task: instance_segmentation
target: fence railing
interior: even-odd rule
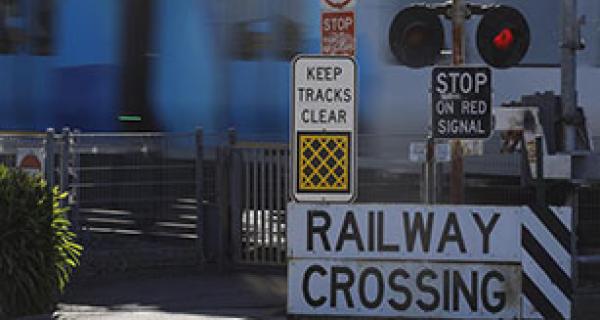
[[[193,252],[198,260],[219,261],[223,257],[230,257],[236,263],[259,265],[284,265],[286,261],[286,205],[289,200],[289,149],[286,143],[247,143],[235,140],[235,131],[230,131],[226,144],[206,143],[218,139],[204,136],[202,130],[186,133],[83,133],[65,129],[60,132],[20,135],[0,135],[0,162],[10,166],[18,166],[23,153],[38,151],[45,176],[50,184],[70,193],[68,204],[71,208],[71,219],[91,248],[104,246],[123,247],[130,243],[132,251],[141,252],[140,247],[146,246],[154,256],[158,247],[164,249],[159,255],[167,255],[182,249]],[[424,135],[399,133],[386,135],[362,134],[358,136],[358,202],[393,202],[422,203],[424,186],[424,163],[410,161],[410,144],[426,141]],[[465,157],[465,203],[475,204],[516,205],[527,203],[535,193],[529,188],[524,188],[520,174],[522,160],[519,154],[501,154],[502,142],[497,135],[483,142],[483,155]],[[448,203],[450,163],[438,163],[438,203]]]
[[[232,207],[232,225],[233,255],[235,260],[245,263],[258,264],[285,264],[286,240],[286,207],[290,198],[288,190],[289,180],[288,170],[289,162],[289,153],[287,145],[272,145],[268,146],[236,146],[232,151],[231,189]]]

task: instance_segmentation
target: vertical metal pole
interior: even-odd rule
[[[463,0],[453,0],[452,15],[452,28],[453,44],[452,51],[453,59],[452,57],[453,65],[458,66],[463,65],[465,61],[464,60],[465,54],[464,50],[465,46],[464,39],[464,25],[466,17],[466,9]]]
[[[259,168],[258,161],[259,155],[259,149],[255,148],[253,154],[253,182],[252,195],[253,200],[252,211],[252,217],[253,243],[252,250],[253,248],[253,257],[252,262],[257,263],[259,260],[259,249],[258,245],[259,241],[259,234],[258,230],[259,220],[258,221],[259,201],[258,197],[259,191],[259,181],[258,183],[259,175],[258,176]]]
[[[241,246],[241,226],[239,222],[241,218],[240,178],[241,174],[237,160],[237,153],[233,151],[237,140],[237,134],[235,128],[228,128],[228,142],[225,151],[226,170],[225,177],[227,180],[227,197],[225,201],[227,208],[226,214],[224,218],[225,223],[224,228],[227,252],[229,259],[233,259],[237,260],[240,255],[239,250]]]
[[[230,242],[233,252],[233,261],[237,262],[241,261],[242,239],[242,225],[243,211],[244,213],[242,196],[243,190],[243,173],[242,150],[233,148],[232,144],[230,152],[230,171],[231,173],[229,179],[230,201],[231,233]]]
[[[228,143],[230,147],[234,146],[237,142],[237,134],[235,128],[229,128],[228,131]]]
[[[218,233],[218,239],[217,243],[218,247],[218,259],[217,259],[220,270],[225,270],[229,261],[230,245],[230,221],[229,217],[230,213],[230,194],[229,190],[230,162],[230,149],[229,144],[218,148],[217,157],[217,178],[216,182],[217,186],[217,195],[219,211],[218,218],[219,224],[217,235]]]
[[[266,175],[267,165],[266,163],[267,159],[266,155],[267,150],[262,148],[260,150],[260,211],[260,232],[261,258],[261,262],[264,263],[267,261],[266,230],[266,196],[267,188]]]
[[[274,235],[275,225],[276,219],[274,218],[276,214],[275,205],[275,184],[276,182],[274,178],[275,170],[275,158],[277,150],[273,148],[268,151],[268,164],[267,185],[269,186],[267,190],[268,218],[268,242],[269,262],[272,263],[276,262],[275,255],[277,248],[274,244]]]
[[[426,160],[421,166],[421,172],[420,170],[421,176],[420,180],[419,191],[420,201],[427,204],[430,204],[428,191],[429,193],[429,187],[428,185],[429,181],[428,177],[431,173],[430,171],[431,167],[428,161]]]
[[[69,152],[72,156],[71,174],[72,176],[70,192],[71,190],[70,200],[70,209],[76,223],[75,227],[77,231],[81,232],[82,230],[81,224],[82,224],[80,213],[80,203],[81,199],[80,190],[79,186],[80,186],[82,171],[80,165],[80,155],[78,151],[79,136],[82,132],[78,129],[74,129],[72,134],[70,134]],[[82,236],[90,236],[87,233]]]
[[[55,139],[54,128],[48,128],[46,133],[45,156],[45,177],[47,185],[51,191],[55,184],[54,174],[55,144],[54,138]]]
[[[275,166],[276,170],[276,174],[274,178],[276,183],[275,197],[276,197],[276,234],[276,248],[275,262],[280,264],[281,260],[281,252],[283,248],[282,233],[282,205],[285,206],[285,202],[282,204],[282,164],[282,150],[276,150],[276,161]]]
[[[536,199],[539,206],[546,207],[546,192],[544,182],[543,157],[543,144],[542,146],[543,141],[541,136],[537,136],[535,139],[536,153]]]
[[[575,257],[578,257],[578,243],[577,239],[576,230],[578,230],[581,205],[581,198],[580,198],[582,190],[581,186],[574,186],[573,195],[571,199],[570,207],[572,208],[571,231],[570,240],[571,258],[571,286],[572,292],[576,292],[580,282],[579,274],[578,259]],[[571,314],[574,318],[576,303],[571,303]]]
[[[562,41],[561,50],[562,54],[561,69],[561,94],[563,106],[563,116],[567,121],[564,133],[564,151],[570,153],[576,149],[576,129],[572,122],[576,116],[577,101],[576,64],[576,51],[580,48],[579,29],[577,21],[577,0],[562,0]]]
[[[287,230],[287,205],[291,200],[290,194],[291,190],[290,185],[291,169],[292,171],[291,162],[291,153],[290,149],[283,152],[285,157],[283,162],[284,174],[284,207],[284,211],[281,216],[281,220],[280,225],[282,228],[280,235],[285,241],[283,249],[284,249],[285,259],[287,262],[287,251],[286,244],[288,243],[287,236],[288,235]]]
[[[428,204],[434,204],[436,201],[436,185],[435,174],[436,176],[435,167],[436,162],[435,155],[435,142],[431,134],[427,136],[426,149],[426,161],[425,165],[426,167],[424,180],[425,182],[425,202]]]
[[[60,183],[60,191],[65,193],[68,189],[69,179],[68,165],[69,161],[69,150],[71,137],[70,130],[67,126],[62,129],[62,144],[61,148],[60,177],[59,175]],[[63,207],[67,205],[68,199],[61,200],[61,206]],[[74,218],[71,215],[71,220]]]
[[[195,186],[196,208],[196,227],[198,256],[201,262],[205,262],[204,245],[206,242],[204,238],[208,234],[204,232],[205,218],[204,193],[204,145],[203,128],[196,128],[195,135],[196,154],[195,155]]]
[[[452,147],[452,156],[450,182],[450,202],[456,204],[462,203],[464,200],[464,179],[463,156],[463,152],[462,145],[460,140],[453,140],[451,145]],[[464,24],[466,16],[465,11],[466,9],[463,0],[453,0],[452,13],[452,26],[453,44],[452,51],[453,55],[452,60],[452,65],[459,66],[464,64]]]
[[[251,220],[250,220],[252,208],[252,203],[251,199],[252,191],[252,179],[251,181],[252,164],[251,160],[252,158],[249,150],[244,150],[244,156],[243,160],[245,173],[245,185],[244,189],[245,199],[244,212],[242,217],[243,227],[242,225],[244,237],[243,240],[243,259],[247,261],[249,260],[251,249],[250,251],[251,236],[250,232]]]
[[[577,0],[562,0],[562,41],[561,50],[562,54],[561,65],[561,83],[562,113],[563,119],[567,121],[564,126],[564,152],[571,153],[577,149],[576,136],[577,131],[574,122],[577,116],[578,99],[577,94],[577,50],[581,49],[579,26],[577,19]],[[570,205],[573,210],[571,237],[571,247],[572,257],[577,257],[577,252],[576,237],[575,233],[577,229],[579,209],[579,191],[576,184],[574,185],[570,199],[571,201]],[[577,259],[572,258],[572,271],[571,284],[574,293],[578,285]],[[571,304],[571,315],[574,311],[574,304]]]

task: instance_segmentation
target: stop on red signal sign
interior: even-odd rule
[[[321,19],[321,31],[322,35],[321,39],[321,52],[325,55],[344,55],[353,56],[355,53],[355,16],[354,11],[346,11],[344,12],[322,12]]]

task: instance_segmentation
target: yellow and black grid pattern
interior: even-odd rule
[[[298,192],[337,192],[342,193],[349,192],[350,188],[350,160],[351,148],[350,133],[330,133],[298,132],[298,157]]]

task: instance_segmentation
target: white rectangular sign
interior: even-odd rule
[[[355,168],[356,158],[356,84],[357,78],[355,61],[352,57],[300,55],[293,60],[292,119],[291,145],[292,149],[292,194],[295,200],[301,202],[351,202],[356,196],[356,172]]]
[[[315,205],[289,203],[288,208],[288,230],[288,257],[293,258],[373,259],[378,260],[425,260],[499,262],[519,262],[521,258],[521,233],[518,207],[425,206],[419,205],[368,204],[346,205]]]
[[[301,56],[293,61],[294,83],[294,123],[296,131],[354,131],[355,125],[355,110],[356,96],[355,87],[356,81],[355,64],[354,60],[348,57],[308,56]]]
[[[426,162],[427,158],[427,143],[425,142],[411,142],[409,148],[409,160],[412,162]]]
[[[288,312],[292,314],[351,316],[439,318],[518,318],[520,310],[521,270],[520,265],[497,265],[466,263],[447,263],[380,261],[344,261],[313,259],[297,259],[289,262],[288,271]]]
[[[409,148],[409,160],[412,162],[426,162],[427,159],[426,154],[427,142],[411,142]],[[451,162],[451,153],[450,144],[446,143],[435,143],[435,161],[440,162]]]

